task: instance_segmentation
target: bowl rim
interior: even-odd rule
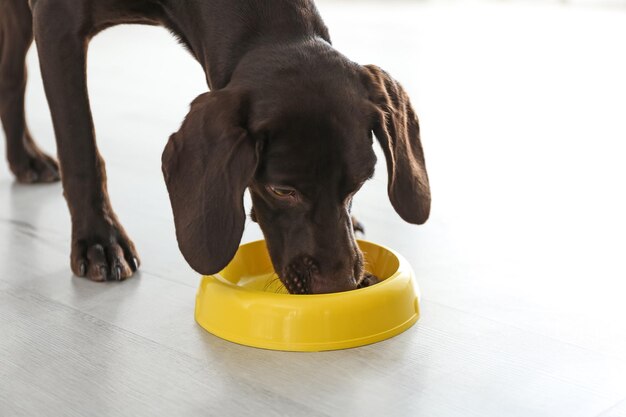
[[[371,286],[352,290],[332,293],[314,294],[301,294],[279,293],[268,292],[241,286],[234,284],[222,276],[223,269],[215,274],[203,275],[202,278],[212,278],[214,282],[236,292],[253,293],[263,294],[263,297],[279,298],[304,297],[307,299],[332,298],[336,298],[359,293],[384,290],[384,287],[391,285],[394,280],[408,272],[413,279],[413,272],[408,262],[404,257],[394,250],[386,246],[363,239],[356,239],[357,243],[362,242],[378,247],[394,255],[398,262],[398,266],[396,270],[392,275],[380,282]],[[243,247],[266,243],[264,238],[244,243],[239,246],[238,251]]]

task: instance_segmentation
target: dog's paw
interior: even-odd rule
[[[72,239],[71,267],[74,274],[95,281],[105,281],[109,280],[120,281],[131,277],[138,268],[140,264],[133,242],[129,239],[121,226],[113,224],[102,228],[93,228],[100,231],[88,233]]]
[[[59,166],[56,160],[34,146],[29,145],[20,156],[16,157],[9,161],[9,165],[18,182],[26,184],[41,183],[48,183],[55,182],[60,180]]]

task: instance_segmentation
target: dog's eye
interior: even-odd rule
[[[267,187],[274,195],[280,198],[284,198],[295,197],[296,193],[296,190],[290,187],[286,186],[277,186],[271,185]]]

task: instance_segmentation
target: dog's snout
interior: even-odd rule
[[[356,289],[359,280],[357,277],[360,273],[360,268],[350,265],[350,263],[345,261],[338,261],[325,267],[312,257],[307,255],[302,255],[293,259],[284,269],[281,275],[281,279],[290,294],[318,294],[340,292]]]
[[[324,277],[319,277],[318,279],[311,282],[311,293],[318,294],[342,292],[356,289],[357,285],[356,280],[350,275],[346,275],[342,276],[332,277],[329,280]]]
[[[302,255],[291,261],[284,270],[281,278],[288,291],[292,294],[304,294],[311,293],[311,285],[314,276],[319,275],[319,270],[317,262],[310,256]]]

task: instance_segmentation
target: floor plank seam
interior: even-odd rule
[[[127,329],[123,328],[112,322],[104,320],[77,308],[50,298],[40,293],[27,289],[18,288],[0,289],[0,291],[17,298],[26,301],[25,297],[20,297],[19,293],[24,293],[29,296],[33,297],[37,299],[44,300],[50,303],[74,312],[81,316],[90,319],[88,320],[96,325],[105,324],[119,331],[133,336],[185,356],[196,361],[202,361],[202,360],[186,353],[172,348],[147,337]]]
[[[605,358],[610,359],[617,360],[625,365],[626,365],[626,358],[621,358],[621,357],[596,351],[592,349],[564,340],[559,339],[552,336],[528,330],[518,326],[500,321],[496,319],[471,312],[455,307],[446,304],[441,302],[432,300],[422,297],[422,300],[431,303],[465,314],[488,321],[535,336],[544,338],[572,347],[596,354]]]

